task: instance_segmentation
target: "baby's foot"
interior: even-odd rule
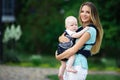
[[[67,71],[70,72],[76,73],[78,71],[72,68],[68,68]]]

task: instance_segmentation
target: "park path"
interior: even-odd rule
[[[47,75],[57,74],[58,73],[58,69],[48,68],[37,68],[33,67],[35,68],[31,67],[24,67],[12,66],[0,65],[0,80],[49,80],[47,77]],[[118,73],[114,71],[108,71],[110,72],[106,71],[99,71],[95,72],[93,71],[89,71],[89,74],[110,74],[119,75],[120,77],[120,73]]]
[[[42,68],[28,67],[24,67],[12,66],[0,65],[0,80],[50,80],[46,78],[48,77],[45,76],[49,75],[56,74],[58,73],[58,70],[57,69],[49,68]]]

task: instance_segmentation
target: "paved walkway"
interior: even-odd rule
[[[56,74],[58,73],[58,69],[48,68],[40,68],[26,67],[20,67],[14,66],[10,67],[12,66],[0,65],[0,80],[50,80],[45,76],[49,75]],[[105,74],[109,74],[120,75],[120,73],[114,72],[115,71],[107,72],[103,71],[105,72],[97,72],[89,71],[89,74],[103,74],[103,73]]]
[[[11,66],[13,67],[10,66],[0,65],[0,80],[50,80],[46,78],[48,77],[45,77],[48,75],[57,74],[58,70],[57,69],[49,68],[50,69],[46,68],[39,68],[27,67],[23,67]]]

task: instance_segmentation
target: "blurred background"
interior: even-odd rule
[[[119,48],[120,43],[120,39],[119,35],[120,29],[120,12],[119,14],[120,9],[119,4],[120,4],[120,0],[69,0],[0,0],[0,19],[1,17],[0,26],[0,63],[3,64],[9,65],[28,66],[32,66],[49,67],[53,67],[58,68],[59,64],[55,58],[54,55],[55,51],[57,48],[58,41],[58,37],[64,32],[64,20],[66,16],[72,15],[78,18],[79,9],[81,4],[85,1],[92,1],[96,6],[98,10],[103,28],[104,30],[104,35],[102,44],[100,52],[96,55],[93,56],[89,58],[89,66],[91,70],[113,70],[120,71],[120,46]]]

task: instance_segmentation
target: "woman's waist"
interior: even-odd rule
[[[74,62],[73,66],[82,66],[82,67],[87,69],[88,67],[87,58],[81,54],[77,54],[76,53]]]

